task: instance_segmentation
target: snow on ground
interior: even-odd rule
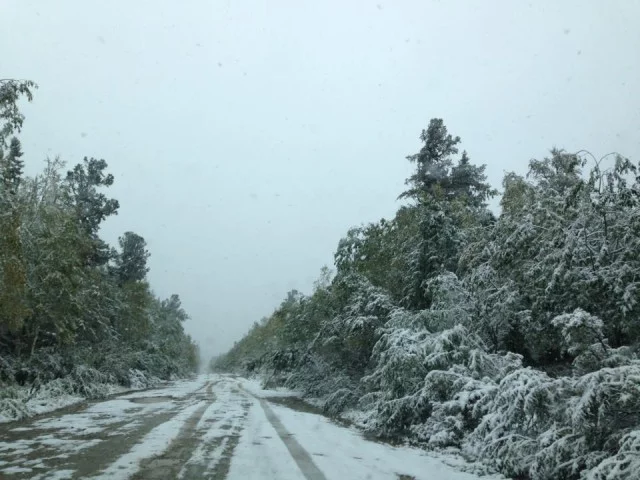
[[[449,480],[504,479],[502,475],[482,476],[467,472],[474,469],[474,465],[467,463],[458,456],[441,454],[404,446],[396,447],[385,443],[366,440],[355,427],[347,428],[338,425],[321,415],[299,411],[270,402],[267,408],[271,409],[286,431],[286,435],[292,436],[302,448],[309,453],[313,461],[327,479],[365,479],[369,480],[398,479],[400,475],[427,480]],[[264,390],[257,379],[248,380],[239,378],[235,381],[253,396],[262,399],[277,397],[297,396],[297,393],[285,389],[273,390]],[[237,462],[243,462],[237,454],[232,461],[232,471]],[[257,476],[254,478],[272,478],[267,476]]]
[[[28,417],[49,413],[59,409],[72,406],[87,401],[85,397],[58,392],[55,388],[51,392],[46,385],[31,398],[29,394],[29,387],[13,387],[16,392],[16,397],[10,407],[9,400],[4,401],[8,403],[3,410],[2,406],[0,401],[0,423],[5,423]],[[130,392],[134,392],[120,398],[130,398],[154,396],[170,396],[174,398],[183,398],[194,391],[204,386],[207,376],[201,375],[193,379],[176,381],[167,386],[149,390],[140,390],[133,388],[127,388],[117,385],[105,386],[107,396]]]
[[[504,478],[499,476],[482,477],[469,473],[469,466],[457,458],[452,466],[451,458],[414,448],[393,446],[365,439],[355,428],[345,428],[320,415],[295,410],[269,400],[274,397],[296,396],[295,392],[284,390],[263,390],[257,381],[228,376],[210,375],[149,391],[132,393],[93,404],[75,413],[61,413],[19,424],[14,427],[2,426],[0,433],[7,436],[0,444],[0,478],[33,479],[62,479],[70,477],[123,480],[138,473],[147,478],[211,478],[233,480],[343,480],[397,480],[402,477],[420,480],[471,480]]]
[[[55,430],[61,433],[76,435],[85,435],[94,434],[102,431],[110,425],[128,420],[133,421],[125,426],[131,428],[135,427],[135,418],[157,413],[163,410],[171,410],[174,406],[170,401],[148,404],[135,404],[128,400],[122,399],[113,399],[91,405],[84,411],[52,418],[47,418],[33,422],[30,428],[24,427],[22,429]]]
[[[376,480],[389,479],[397,480],[400,475],[414,476],[416,480],[431,480],[435,478],[442,480],[473,480],[480,477],[473,474],[457,471],[435,455],[419,449],[407,447],[397,447],[364,439],[357,431],[339,426],[319,415],[299,412],[277,405],[270,406],[285,427],[312,456],[315,462],[328,479],[339,479],[343,478]],[[486,480],[502,478],[501,476],[485,477]]]
[[[134,392],[129,394],[119,396],[118,398],[125,399],[132,399],[144,397],[163,397],[168,396],[177,399],[183,398],[203,388],[211,378],[209,375],[199,375],[193,379],[181,380],[175,381],[168,385],[155,389]]]
[[[30,398],[29,388],[23,387],[13,387],[15,397],[0,399],[0,423],[6,423],[37,415],[51,412],[58,409],[74,405],[86,400],[82,397],[68,394],[58,395],[51,395],[47,392],[43,393],[39,393],[35,396]]]
[[[0,401],[0,423],[6,423],[28,417],[49,413],[59,409],[72,406],[88,400],[84,397],[60,392],[59,389],[51,388],[47,388],[51,385],[47,384],[32,396],[30,393],[30,387],[11,387],[15,392],[16,398],[12,399],[14,408],[7,408],[8,404],[3,407]],[[106,395],[113,395],[132,390],[118,385],[103,386],[106,390]]]
[[[298,397],[302,395],[298,392],[283,388],[273,389],[264,389],[262,388],[260,379],[256,378],[248,379],[239,377],[234,379],[242,388],[256,397],[262,398],[273,397]]]
[[[243,433],[233,455],[227,480],[264,480],[268,479],[291,480],[307,480],[300,470],[272,425],[268,421],[263,410],[256,399],[251,399],[252,403]],[[352,478],[348,476],[342,478]]]
[[[48,473],[45,475],[38,475],[31,480],[68,480],[73,478],[74,470],[59,470],[54,472]]]
[[[80,403],[86,399],[79,396],[66,394],[59,396],[37,396],[25,402],[25,406],[30,413],[30,415],[37,415],[47,413],[62,408],[74,405]],[[8,422],[11,419],[7,419]]]
[[[68,478],[68,469],[52,470],[53,466],[81,452],[85,454],[109,438],[118,437],[127,438],[147,421],[159,415],[172,415],[183,407],[177,415],[150,432],[142,443],[148,443],[130,450],[137,456],[147,453],[152,455],[166,447],[189,414],[203,403],[187,397],[206,386],[209,377],[201,376],[194,380],[178,381],[166,387],[142,392],[137,392],[119,397],[93,403],[78,411],[69,413],[59,412],[42,418],[25,421],[14,426],[6,422],[0,429],[0,476],[34,472],[29,478],[39,478],[35,471],[48,471],[44,478],[48,478],[55,473],[62,478]],[[133,471],[135,466],[129,463],[130,458],[125,456],[116,464],[124,466],[123,471]]]
[[[16,427],[21,430],[40,430],[55,429],[62,432],[74,434],[78,433],[87,434],[100,432],[109,425],[127,420],[133,417],[141,417],[148,414],[157,413],[162,410],[168,410],[174,407],[172,399],[183,398],[206,385],[207,377],[201,375],[194,380],[178,381],[167,387],[131,393],[112,399],[92,404],[82,411],[65,415],[46,418],[32,422],[29,427]],[[150,403],[133,403],[137,398],[166,397],[166,401]]]
[[[202,401],[191,405],[182,410],[168,421],[163,423],[154,429],[148,434],[126,454],[113,463],[104,471],[100,474],[94,477],[94,479],[115,480],[125,480],[129,478],[139,470],[141,461],[164,452],[178,435],[182,426],[192,414],[206,403]]]
[[[242,402],[243,398],[229,388],[221,388],[215,390],[215,399],[206,409],[196,425],[195,431],[199,438],[199,442],[180,472],[182,477],[191,467],[200,467],[203,474],[211,472],[215,470],[228,449],[230,435],[238,435],[242,429],[243,423],[244,410]]]

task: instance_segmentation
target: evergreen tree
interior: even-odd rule
[[[20,328],[30,312],[26,304],[26,277],[19,230],[21,221],[17,195],[17,190],[22,179],[23,169],[22,153],[20,143],[16,137],[12,137],[7,146],[7,139],[15,132],[20,132],[24,119],[18,108],[18,100],[24,95],[31,102],[33,89],[38,88],[34,82],[0,79],[0,277],[0,337],[7,331],[15,331]]]
[[[24,163],[22,159],[23,153],[21,149],[21,145],[19,141],[15,136],[11,138],[8,150],[6,156],[0,149],[0,165],[2,169],[2,188],[7,194],[15,196],[16,194],[22,178]]]
[[[6,146],[6,140],[14,133],[20,132],[24,121],[24,116],[20,111],[18,105],[18,101],[22,96],[26,97],[28,101],[32,101],[33,95],[32,91],[38,87],[36,83],[28,80],[0,79],[0,146]]]
[[[119,243],[121,251],[116,258],[116,274],[120,283],[140,281],[144,280],[149,269],[147,266],[147,261],[150,255],[146,247],[146,242],[144,238],[132,232],[126,232],[123,236],[119,238]]]
[[[486,208],[486,200],[497,193],[486,183],[485,166],[478,167],[471,164],[466,152],[455,162],[454,157],[458,152],[459,137],[453,137],[448,131],[442,119],[431,119],[428,129],[422,131],[420,138],[424,145],[418,153],[407,157],[410,162],[416,163],[416,171],[406,182],[410,188],[401,194],[399,198],[408,198],[414,200],[417,210],[418,231],[414,241],[415,246],[408,260],[410,277],[405,293],[404,304],[410,308],[424,309],[429,307],[430,301],[427,289],[427,282],[432,278],[447,271],[453,272],[457,271],[460,252],[465,244],[465,236],[463,230],[487,217]]]
[[[23,163],[21,159],[22,155],[20,144],[17,138],[13,137],[5,154],[4,147],[0,143],[0,289],[0,325],[10,331],[19,329],[30,312],[26,304],[26,277],[20,233],[21,214],[18,196],[18,188],[22,180]]]
[[[85,254],[87,265],[101,266],[106,264],[114,254],[111,250],[99,237],[98,232],[100,224],[108,217],[117,213],[120,204],[116,199],[108,198],[103,193],[98,191],[99,187],[110,187],[114,181],[113,175],[104,173],[107,166],[106,160],[85,157],[82,163],[77,165],[67,173],[66,180],[70,187],[70,199],[75,210],[77,220],[88,236],[92,238],[94,244]]]

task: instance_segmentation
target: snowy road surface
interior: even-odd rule
[[[121,479],[212,479],[248,480],[255,479],[284,480],[381,479],[470,480],[481,478],[447,465],[444,460],[417,449],[391,446],[366,440],[356,431],[336,424],[319,415],[285,407],[273,397],[277,393],[262,391],[255,382],[221,375],[202,375],[191,381],[177,382],[171,386],[155,390],[134,393],[26,421],[0,425],[0,479],[65,479],[70,478]]]

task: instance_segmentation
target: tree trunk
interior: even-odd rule
[[[30,357],[30,358],[33,357],[34,352],[38,337],[39,331],[39,325],[36,329],[33,341],[31,346]]]

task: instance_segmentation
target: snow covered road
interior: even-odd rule
[[[418,449],[391,446],[366,440],[356,431],[338,425],[319,415],[289,408],[273,400],[274,392],[263,392],[255,382],[223,375],[203,375],[192,381],[184,381],[159,389],[123,395],[75,410],[59,411],[37,419],[0,425],[0,479],[67,479],[84,478],[107,479],[170,479],[289,480],[376,479],[473,480],[481,477],[459,471],[439,458]]]

